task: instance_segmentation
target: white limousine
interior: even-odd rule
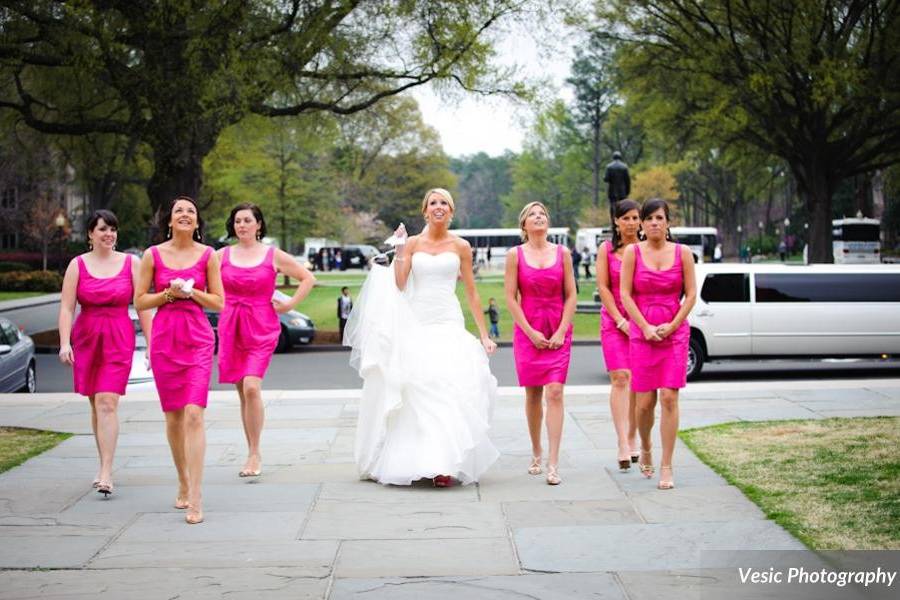
[[[696,265],[698,298],[689,318],[691,332],[688,375],[694,378],[701,370],[705,361],[718,359],[794,357],[850,357],[900,355],[900,265],[822,265],[796,266],[777,264],[708,264]]]

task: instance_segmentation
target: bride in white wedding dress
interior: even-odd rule
[[[408,485],[419,479],[433,479],[435,486],[446,487],[456,480],[463,484],[475,482],[500,455],[488,437],[491,415],[497,394],[497,383],[490,371],[487,355],[495,352],[496,344],[489,338],[474,281],[471,245],[447,231],[455,206],[448,191],[434,188],[426,194],[421,207],[427,226],[420,235],[407,238],[402,224],[394,234],[401,240],[391,267],[373,265],[346,326],[344,343],[353,347],[350,361],[364,380],[358,419],[355,456],[361,479],[372,479],[383,484]],[[481,337],[480,342],[465,330],[462,311],[455,292],[458,275],[465,286],[466,297]]]

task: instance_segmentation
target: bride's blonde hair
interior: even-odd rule
[[[426,192],[423,198],[421,206],[421,211],[424,216],[425,213],[429,196],[434,193],[441,195],[445,198],[450,206],[451,211],[455,213],[455,204],[450,192],[442,188],[432,188]]]
[[[528,236],[525,230],[525,222],[530,210],[535,207],[540,207],[544,212],[547,217],[548,227],[551,221],[549,211],[544,204],[538,201],[534,201],[525,205],[519,214],[519,219],[520,235],[524,243],[528,241]]]

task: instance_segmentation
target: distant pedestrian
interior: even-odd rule
[[[344,265],[342,251],[339,249],[335,251],[335,269],[341,271],[345,270],[346,267]]]
[[[781,262],[785,262],[787,254],[787,247],[785,241],[781,239],[778,246],[778,251]]]
[[[491,297],[489,300],[489,307],[483,312],[488,315],[490,326],[489,334],[491,338],[498,339],[500,335],[499,328],[499,310],[495,298]]]
[[[337,300],[337,316],[339,321],[340,341],[343,344],[345,326],[350,316],[353,306],[352,298],[350,295],[349,288],[345,286],[341,288],[341,294]]]
[[[723,256],[722,246],[719,242],[715,246],[713,254],[713,263],[721,263]]]
[[[584,247],[582,254],[582,263],[584,268],[586,280],[590,280],[592,276],[590,271],[591,259],[591,252],[588,247]]]
[[[578,280],[580,276],[579,272],[579,268],[582,261],[582,256],[577,249],[578,248],[573,248],[571,254],[572,261],[575,279]]]

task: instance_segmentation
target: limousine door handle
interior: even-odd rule
[[[698,311],[696,314],[697,317],[713,317],[714,315],[713,311],[705,310]]]

